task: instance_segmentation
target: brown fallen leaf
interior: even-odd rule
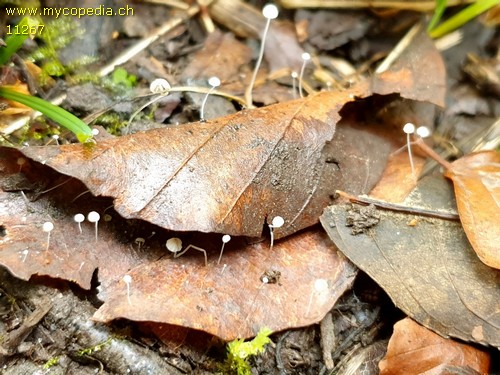
[[[456,199],[461,221],[467,237],[479,258],[487,265],[500,270],[500,247],[498,243],[500,235],[500,153],[495,151],[486,151],[468,155],[461,158],[452,163],[450,169],[444,174],[453,181]]]
[[[325,92],[303,99],[241,112],[204,123],[194,123],[147,131],[119,138],[101,141],[92,146],[77,144],[54,147],[29,147],[21,150],[26,156],[47,165],[61,173],[77,178],[86,184],[92,194],[113,197],[115,208],[123,217],[142,219],[170,230],[212,232],[257,237],[262,234],[263,225],[277,215],[285,218],[285,225],[275,230],[276,239],[285,236],[316,223],[322,210],[330,201],[335,189],[345,188],[354,193],[367,192],[376,181],[390,149],[386,140],[366,131],[369,127],[353,130],[346,126],[334,127],[340,117],[338,112],[346,102],[366,95],[366,88],[359,87],[342,93]],[[366,139],[357,150],[350,147],[360,139]],[[331,147],[326,154],[325,145],[334,137]],[[357,183],[349,177],[360,176]]]
[[[381,375],[392,375],[443,374],[457,373],[457,369],[471,369],[480,374],[487,374],[490,366],[490,355],[486,352],[465,344],[444,338],[428,330],[407,317],[394,325],[394,332],[389,342],[387,354],[379,364]],[[453,365],[454,372],[447,371]]]
[[[175,259],[168,257],[136,267],[128,273],[131,281],[129,289],[122,279],[110,287],[106,292],[109,297],[94,315],[95,320],[107,322],[114,319],[125,318],[136,321],[152,321],[189,327],[211,333],[227,341],[255,336],[261,327],[267,327],[274,331],[318,323],[333,306],[335,302],[353,282],[356,272],[354,267],[329,244],[329,239],[321,230],[313,229],[290,237],[276,243],[271,252],[267,241],[248,245],[240,241],[225,250],[221,266],[212,263],[205,267],[199,256]],[[264,277],[268,277],[269,283],[262,282]]]
[[[251,49],[247,46],[236,39],[234,35],[230,33],[223,33],[218,29],[209,35],[204,43],[203,48],[194,54],[193,58],[182,74],[182,79],[185,81],[198,78],[203,78],[207,79],[212,76],[217,76],[225,86],[231,82],[238,81],[242,66],[248,64],[251,60]]]
[[[217,264],[222,243],[220,235],[193,233],[169,233],[143,221],[124,220],[111,208],[109,199],[93,197],[89,194],[79,195],[86,190],[81,182],[58,174],[48,167],[27,160],[22,166],[23,174],[19,173],[18,159],[21,155],[16,149],[0,149],[0,186],[10,191],[0,191],[0,263],[18,278],[29,280],[34,276],[68,280],[88,290],[96,270],[100,286],[98,297],[105,302],[97,318],[109,320],[119,316],[140,321],[153,321],[162,324],[168,323],[198,329],[229,340],[238,337],[251,337],[264,325],[276,330],[306,325],[320,321],[343,292],[354,281],[356,270],[342,255],[337,253],[325,234],[317,228],[275,243],[272,252],[268,240],[248,245],[248,239],[234,237],[225,247],[221,264]],[[208,256],[208,266],[204,266],[204,258],[200,251],[191,250],[175,260],[165,246],[167,239],[174,236],[181,238],[185,248],[189,244],[204,248]],[[86,213],[94,209],[101,214],[97,242],[93,223],[81,222],[82,234],[73,218],[76,213]],[[54,225],[48,246],[48,235],[41,230],[44,221],[51,221]],[[130,306],[127,297],[127,287],[123,280],[126,275],[130,276]],[[44,186],[30,185],[29,178]],[[264,276],[268,278],[268,285],[261,282]],[[157,325],[154,330],[166,336]]]
[[[374,198],[392,202],[402,202],[415,187],[416,183],[415,179],[413,176],[407,152],[404,152],[400,152],[389,157],[388,163],[381,178],[375,187],[371,190],[369,195]],[[413,155],[413,160],[416,174],[419,175],[424,165],[425,160],[417,155]]]

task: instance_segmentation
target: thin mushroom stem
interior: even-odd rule
[[[307,62],[311,59],[311,57],[309,53],[305,52],[306,53],[303,53],[301,57],[302,57],[303,63],[301,67],[299,78],[299,94],[302,99],[303,97],[303,78]]]
[[[263,59],[266,39],[269,30],[270,24],[272,19],[275,19],[278,15],[278,11],[276,6],[272,4],[267,4],[263,9],[263,14],[266,19],[266,23],[262,37],[261,46],[259,54],[250,83],[247,88],[245,92],[245,98],[246,104],[249,108],[253,107],[252,92],[256,79],[259,69]]]
[[[221,82],[219,78],[214,76],[214,77],[209,78],[208,82],[211,86],[209,91],[206,94],[204,98],[201,106],[200,115],[200,120],[201,122],[205,122],[206,120],[204,116],[205,107],[209,96],[216,88],[220,86]]]
[[[207,255],[205,250],[203,248],[190,244],[184,250],[180,252],[175,252],[174,254],[174,258],[178,258],[179,257],[185,253],[191,248],[203,252],[204,256],[205,264],[206,267],[208,264]]]
[[[222,238],[222,245],[219,257],[217,263],[217,265],[219,265],[222,257],[225,245],[225,244],[231,240],[231,236],[229,235],[224,235]]]
[[[284,223],[284,219],[280,216],[275,216],[277,217],[274,217],[271,224],[269,224],[270,232],[270,250],[274,249],[273,248],[274,242],[274,234],[273,229],[282,227]]]
[[[408,123],[404,125],[403,130],[406,134],[409,160],[413,177],[416,183],[417,179],[414,165],[411,147],[411,142],[410,135],[414,133],[415,129],[415,127],[412,123]]]

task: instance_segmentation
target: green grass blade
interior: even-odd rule
[[[10,35],[5,39],[6,47],[0,49],[0,65],[4,65],[9,61],[13,54],[17,52],[24,42],[30,35],[29,33],[14,33]],[[38,30],[38,26],[40,23],[38,20],[32,17],[24,17],[17,26],[18,26],[20,30]]]
[[[447,0],[436,0],[436,5],[433,16],[431,20],[428,25],[427,30],[429,32],[439,23],[446,8],[447,2]]]
[[[83,143],[91,139],[93,135],[90,127],[77,117],[62,108],[52,104],[40,98],[20,93],[6,87],[0,87],[0,97],[18,102],[42,113],[47,117],[63,126],[75,134],[79,141]]]
[[[442,23],[430,32],[430,36],[433,38],[438,38],[460,27],[469,21],[496,5],[500,5],[500,0],[478,0],[447,20]]]

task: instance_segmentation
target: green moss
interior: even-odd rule
[[[227,344],[228,355],[222,371],[234,373],[240,375],[252,375],[251,367],[247,360],[251,357],[264,352],[266,345],[271,342],[269,335],[273,332],[268,328],[262,328],[254,339],[246,342],[242,339],[237,339]]]
[[[127,126],[128,122],[127,120],[123,120],[117,113],[105,113],[96,119],[94,123],[102,126],[106,129],[108,133],[118,136],[122,135],[121,132],[122,129]]]
[[[40,78],[40,82],[43,86],[49,77],[56,77],[67,76],[74,73],[80,68],[96,61],[96,57],[84,56],[74,60],[65,65],[59,60],[58,52],[63,48],[67,46],[76,38],[82,37],[86,31],[71,17],[62,17],[57,19],[47,22],[43,31],[38,37],[42,44],[39,48],[29,55],[29,59],[39,64],[42,70]]]
[[[89,348],[85,348],[78,351],[77,354],[80,356],[89,356],[93,354],[94,352],[101,351],[105,345],[106,345],[110,344],[113,339],[111,336],[110,338],[103,342],[97,344]]]
[[[137,81],[137,77],[134,75],[128,74],[128,72],[123,68],[119,67],[114,70],[112,74],[112,81],[114,85],[122,85],[128,88],[130,88],[134,87]]]
[[[60,360],[60,357],[58,356],[51,358],[43,365],[43,369],[49,369],[54,366],[58,364]]]

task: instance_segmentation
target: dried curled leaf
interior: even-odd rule
[[[493,268],[500,269],[500,247],[498,243],[500,236],[500,227],[499,223],[500,213],[500,153],[495,151],[486,151],[465,156],[452,163],[452,168],[446,172],[446,176],[453,181],[458,210],[463,227],[471,244],[481,261]]]

